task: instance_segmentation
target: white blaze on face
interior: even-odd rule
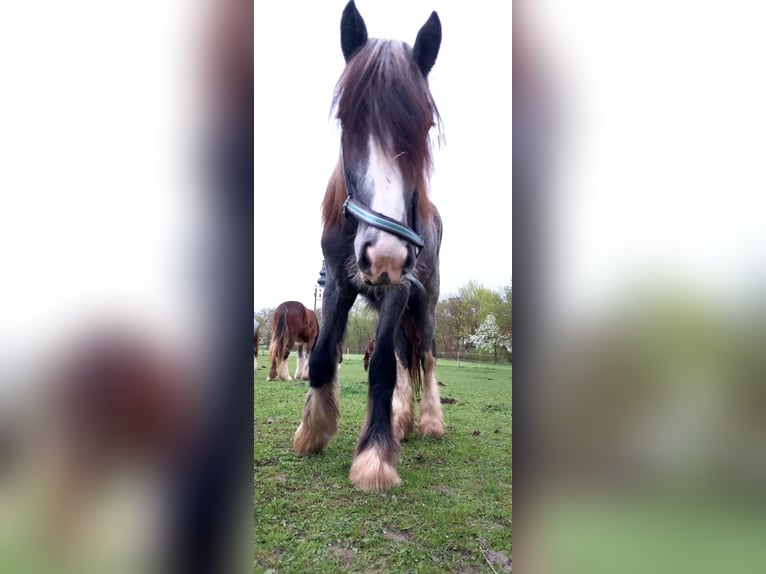
[[[368,168],[366,176],[369,186],[372,190],[372,197],[369,205],[371,209],[400,222],[405,222],[406,214],[403,177],[393,158],[386,155],[377,143],[371,138],[369,144],[369,157]],[[401,265],[407,255],[407,247],[399,238],[389,233],[381,231],[370,254],[373,264],[376,257],[394,261]]]
[[[375,140],[371,138],[369,144],[369,159],[366,177],[373,192],[370,208],[398,221],[403,221],[405,214],[404,195],[403,191],[404,185],[402,175],[393,158],[387,157]]]

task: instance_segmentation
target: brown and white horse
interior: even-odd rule
[[[345,334],[350,309],[359,294],[379,313],[375,350],[370,359],[367,416],[357,444],[348,478],[361,490],[386,490],[401,483],[396,467],[401,440],[414,431],[414,398],[422,389],[417,430],[423,436],[440,438],[445,430],[436,376],[433,349],[435,309],[439,294],[439,253],[443,229],[438,211],[428,196],[428,181],[432,160],[429,135],[433,127],[440,128],[440,119],[426,79],[437,58],[441,41],[441,22],[434,11],[419,31],[412,47],[403,42],[368,37],[366,25],[352,0],[345,7],[340,23],[341,48],[346,65],[335,91],[334,104],[341,127],[340,158],[330,179],[322,205],[323,227],[321,243],[327,270],[322,312],[322,329],[310,362],[310,385],[301,420],[294,437],[294,449],[299,455],[321,452],[337,431],[339,416],[337,372],[339,348]]]
[[[293,380],[289,373],[287,359],[294,345],[298,342],[298,360],[294,378],[308,380],[309,376],[309,358],[316,342],[319,331],[319,324],[315,313],[298,301],[288,301],[279,305],[274,312],[272,323],[272,339],[270,347],[270,368],[267,380],[282,380],[289,381]],[[303,354],[304,344],[306,348],[306,355]]]

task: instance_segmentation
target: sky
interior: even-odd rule
[[[758,73],[766,43],[761,24],[766,16],[766,5],[744,1],[702,3],[685,0],[658,3],[552,0],[528,2],[538,49],[561,106],[556,162],[551,171],[556,195],[550,236],[555,247],[552,281],[553,298],[563,311],[597,308],[648,288],[684,288],[719,301],[740,302],[755,294],[762,299],[766,282],[766,252],[764,142],[766,127],[766,79]]]
[[[183,295],[182,267],[190,260],[190,239],[200,205],[190,199],[200,176],[190,171],[189,146],[200,140],[194,112],[200,81],[200,32],[203,14],[199,0],[142,1],[112,6],[92,0],[74,0],[66,4],[46,2],[42,19],[39,7],[16,2],[0,7],[0,62],[5,86],[0,107],[0,257],[4,277],[0,302],[0,369],[28,352],[39,365],[41,348],[50,349],[51,341],[68,338],[73,328],[109,314],[168,331],[176,331],[179,317],[188,316],[192,307]]]
[[[434,9],[441,19],[443,37],[440,51],[428,82],[443,121],[445,144],[435,147],[431,197],[440,211],[444,225],[440,272],[442,294],[454,293],[471,279],[495,290],[512,281],[511,112],[511,2],[456,2],[447,0],[387,1],[359,0],[355,3],[366,23],[369,37],[400,39],[412,45],[420,28]],[[273,307],[290,298],[314,306],[314,288],[322,263],[320,206],[328,180],[337,160],[340,132],[330,110],[334,87],[344,67],[339,28],[345,0],[314,2],[306,0],[295,2],[256,2],[255,21],[255,274],[254,309]]]
[[[57,331],[57,327],[104,308],[173,327],[192,307],[180,296],[175,281],[204,206],[188,199],[199,181],[189,181],[189,147],[201,138],[195,122],[201,53],[198,31],[208,21],[201,0],[137,0],[128,4],[76,0],[47,3],[45,20],[33,3],[4,3],[0,9],[0,54],[5,88],[0,109],[0,258],[4,279],[0,301],[0,359]],[[660,19],[653,3],[594,1],[536,0],[528,3],[541,52],[563,103],[556,224],[547,230],[558,249],[554,287],[575,300],[602,300],[604,291],[666,272],[719,290],[766,283],[764,134],[766,130],[766,82],[759,71],[766,42],[759,25],[766,17],[766,5],[740,0],[727,3],[727,18],[721,19],[720,3],[664,2]],[[496,289],[512,279],[511,1],[357,0],[371,36],[413,40],[434,8],[443,23],[443,42],[429,82],[444,123],[446,145],[436,150],[432,194],[445,223],[441,268],[443,293],[454,292],[471,278]],[[259,1],[255,5],[255,232],[256,244],[254,308],[272,307],[289,298],[313,304],[313,290],[321,265],[319,204],[337,157],[339,134],[329,112],[333,89],[344,65],[338,32],[343,0]]]

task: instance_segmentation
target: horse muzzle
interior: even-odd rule
[[[360,278],[365,284],[373,286],[394,286],[400,284],[404,276],[413,269],[415,258],[414,248],[400,239],[390,234],[371,230],[371,240],[363,240],[357,253],[357,263],[360,273]]]

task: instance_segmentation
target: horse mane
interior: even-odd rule
[[[335,227],[342,226],[344,222],[343,208],[343,204],[346,198],[346,188],[344,178],[342,172],[342,165],[340,159],[330,177],[322,204],[322,218],[325,231],[328,227]]]
[[[340,122],[344,138],[353,145],[367,145],[368,139],[373,138],[384,152],[397,161],[405,181],[412,186],[418,197],[418,216],[421,221],[429,221],[434,214],[435,208],[428,197],[429,182],[432,166],[431,144],[429,138],[431,128],[436,127],[439,140],[442,136],[441,118],[432,97],[427,81],[414,60],[410,46],[403,42],[373,38],[368,40],[349,61],[336,86],[332,105]],[[346,194],[342,163],[340,158],[329,180],[322,206],[324,229],[343,224],[343,204]]]

